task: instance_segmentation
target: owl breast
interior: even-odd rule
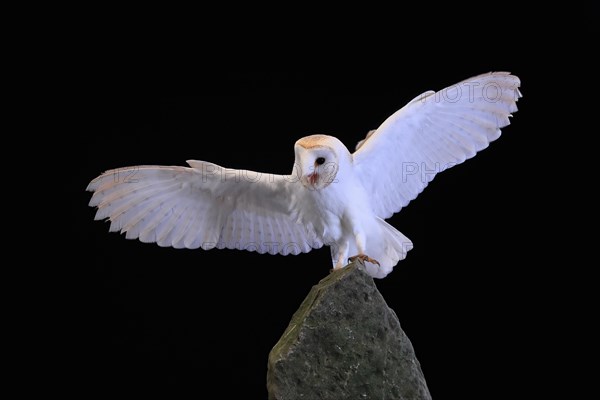
[[[312,210],[315,226],[318,227],[318,232],[323,232],[323,236],[324,242],[337,242],[352,234],[355,221],[359,220],[372,218],[371,206],[368,202],[368,198],[365,190],[362,184],[355,182],[352,176],[343,176],[338,174],[338,178],[325,188],[308,192],[313,204]]]

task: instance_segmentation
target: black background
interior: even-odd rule
[[[488,45],[474,45],[462,31],[451,38],[442,34],[436,47],[423,37],[417,50],[404,48],[400,37],[397,48],[358,50],[352,42],[343,48],[332,43],[332,52],[312,53],[309,45],[301,54],[275,46],[267,51],[276,61],[269,63],[250,40],[225,51],[234,61],[224,62],[200,45],[191,60],[163,55],[130,64],[136,46],[124,46],[100,58],[88,54],[80,61],[77,79],[81,82],[69,102],[76,111],[75,136],[69,139],[78,167],[67,176],[71,234],[76,248],[69,280],[68,328],[60,332],[74,369],[70,378],[82,393],[155,393],[159,390],[184,390],[202,397],[210,387],[228,395],[265,400],[267,356],[312,285],[327,275],[331,267],[328,247],[295,257],[272,256],[229,250],[176,250],[128,240],[108,230],[108,223],[93,221],[95,210],[87,206],[91,194],[84,191],[89,181],[107,169],[139,164],[184,165],[187,159],[207,160],[228,167],[286,174],[293,165],[293,143],[300,137],[315,133],[333,134],[350,148],[392,113],[423,91],[440,89],[477,74],[492,71],[509,71],[521,77],[523,96],[510,126],[503,129],[503,136],[476,157],[437,176],[420,196],[388,221],[412,240],[415,248],[377,286],[412,341],[433,398],[448,398],[457,394],[463,399],[510,398],[516,385],[533,392],[531,372],[545,350],[535,326],[551,312],[552,305],[544,295],[548,274],[543,259],[559,241],[538,243],[541,227],[540,193],[544,191],[554,167],[550,156],[544,156],[544,135],[551,136],[552,129],[542,117],[551,73],[540,73],[541,64],[553,58],[553,52],[532,39],[509,39],[501,32],[487,32]],[[544,45],[559,36],[548,32]],[[285,52],[286,62],[278,58],[279,51]]]

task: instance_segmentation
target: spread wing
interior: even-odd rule
[[[323,243],[317,236],[312,226],[298,223],[300,217],[295,210],[298,199],[298,188],[291,176],[267,174],[244,170],[227,169],[211,163],[199,161],[187,161],[191,168],[179,166],[134,166],[107,171],[90,182],[86,190],[94,192],[89,205],[97,207],[96,220],[110,219],[110,230],[123,232],[129,240],[138,238],[143,242],[155,242],[159,245],[193,249],[200,248],[206,249],[219,248],[239,249],[274,254],[297,254],[321,247]]]
[[[508,126],[510,114],[517,111],[516,102],[521,95],[518,89],[520,82],[518,78],[507,72],[496,72],[477,76],[437,92],[429,91],[419,96],[385,120],[375,131],[370,131],[366,139],[359,143],[353,156],[356,171],[367,190],[372,194],[374,211],[380,218],[389,218],[416,197],[438,173],[470,158],[500,136],[502,127]]]

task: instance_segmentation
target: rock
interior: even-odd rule
[[[294,315],[284,334],[270,352],[268,362],[267,385],[269,400],[382,399],[422,400],[431,399],[424,377],[410,341],[401,328],[396,314],[387,305],[371,277],[364,272],[364,268],[358,261],[342,269],[334,271],[315,285]]]

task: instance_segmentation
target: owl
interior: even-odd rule
[[[509,124],[509,117],[517,111],[516,102],[521,96],[519,79],[507,72],[492,72],[473,77],[439,91],[424,92],[387,118],[377,129],[370,131],[352,152],[337,137],[321,134],[302,137],[294,143],[294,165],[289,175],[284,175],[227,168],[207,161],[187,160],[187,166],[140,165],[109,170],[91,181],[86,190],[93,192],[89,205],[97,208],[95,220],[110,220],[110,231],[124,233],[126,238],[177,248],[200,249],[237,249],[271,254],[296,255],[329,245],[334,269],[342,268],[356,258],[362,261],[367,272],[376,279],[386,277],[413,246],[412,241],[385,220],[409,204],[437,174],[472,157],[500,137],[502,128]]]

